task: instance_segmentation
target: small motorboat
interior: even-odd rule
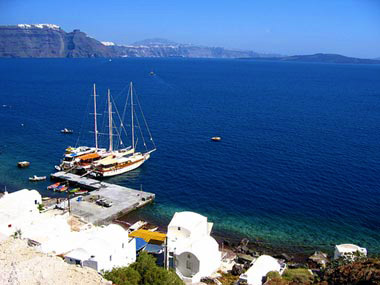
[[[152,71],[148,74],[151,76],[155,76],[156,74]]]
[[[58,182],[56,183],[51,185],[47,187],[47,190],[54,190],[58,187],[60,186],[60,182]]]
[[[74,191],[74,195],[83,195],[88,193],[90,191],[86,190],[79,190],[75,192]]]
[[[54,167],[57,171],[61,171],[62,170],[60,166],[56,165]]]
[[[20,168],[24,168],[29,167],[30,163],[31,162],[25,161],[20,161],[22,162],[18,162],[17,166]]]
[[[58,186],[58,187],[53,190],[59,192],[64,192],[68,190],[68,186],[66,185],[62,185]]]
[[[31,177],[29,177],[29,181],[33,182],[42,181],[46,180],[46,176],[38,176],[34,175]]]
[[[75,188],[70,190],[69,189],[69,193],[75,193],[81,190],[79,189],[81,188]]]
[[[61,130],[61,133],[66,134],[73,134],[73,130],[72,130],[65,128]]]
[[[221,141],[221,137],[217,136],[213,137],[210,139],[213,141]]]

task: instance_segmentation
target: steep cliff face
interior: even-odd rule
[[[75,58],[80,57],[114,57],[114,52],[108,47],[96,40],[87,36],[86,34],[78,30],[74,30],[73,32],[66,34],[65,47],[65,57]]]
[[[65,49],[65,39],[66,33],[57,26],[51,25],[20,25],[16,26],[4,26],[0,27],[0,57],[64,57]]]
[[[56,57],[108,57],[113,55],[112,51],[98,41],[89,37],[84,33],[76,30],[68,34],[58,26],[49,24],[41,24],[37,25],[0,26],[0,57],[33,57],[37,58]]]
[[[0,26],[0,57],[31,57],[35,58],[58,57],[68,57],[72,58],[79,57],[83,58],[94,57],[182,57],[205,58],[226,58],[249,57],[258,57],[262,55],[249,51],[245,51],[227,50],[223,48],[178,44],[174,42],[162,39],[151,39],[145,40],[126,46],[122,46],[116,45],[110,42],[100,42],[95,39],[89,37],[84,33],[78,30],[67,33],[58,26],[50,24],[40,24],[34,25],[23,24],[14,26]]]
[[[166,46],[162,45],[158,46],[118,46],[116,45],[108,47],[113,51],[116,56],[121,57],[177,57],[200,58],[228,58],[251,57],[258,57],[263,56],[257,53],[249,51],[241,51],[227,50],[223,48],[213,47],[209,47],[186,45],[177,44],[176,46],[172,45]]]

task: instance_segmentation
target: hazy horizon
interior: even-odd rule
[[[210,1],[204,2],[197,0],[187,3],[177,2],[173,0],[160,2],[149,0],[140,3],[117,0],[108,1],[86,0],[78,2],[72,0],[62,1],[0,0],[0,25],[50,23],[60,25],[67,33],[77,28],[100,41],[109,41],[118,44],[128,44],[150,38],[163,38],[179,43],[223,47],[229,49],[250,50],[261,53],[273,53],[287,55],[325,53],[332,53],[363,58],[380,58],[380,2],[369,0],[304,1],[298,0],[289,2],[270,0],[264,2],[228,1]]]

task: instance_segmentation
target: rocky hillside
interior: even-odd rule
[[[0,57],[27,57],[38,58],[61,57],[80,57],[84,58],[99,57],[183,57],[206,58],[227,58],[250,57],[260,57],[263,55],[250,51],[227,50],[219,47],[210,47],[180,44],[165,40],[160,39],[146,40],[129,45],[116,45],[111,42],[100,42],[88,36],[84,33],[78,30],[67,33],[58,26],[50,24],[44,24],[30,25],[22,24],[14,26],[0,26]]]
[[[69,264],[63,261],[63,259],[55,256],[41,253],[28,246],[25,240],[11,238],[0,242],[0,284],[5,285],[12,285],[16,284],[23,285],[51,284],[60,285],[73,284],[82,285],[86,284],[90,285],[94,284],[101,285],[99,284],[109,285],[111,282],[104,280],[95,270],[88,268],[84,268]]]
[[[0,57],[35,57],[39,58],[58,57],[107,57],[112,55],[112,51],[98,41],[87,36],[86,34],[76,30],[68,34],[58,26],[49,24],[40,24],[37,25],[0,26]]]

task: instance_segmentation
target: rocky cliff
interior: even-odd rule
[[[112,51],[98,41],[87,36],[78,30],[68,33],[62,30],[59,26],[48,24],[40,24],[36,25],[0,26],[0,57],[35,57],[39,58],[58,57],[107,57],[112,55]]]
[[[260,54],[250,51],[229,50],[222,48],[179,44],[169,41],[160,39],[146,40],[125,46],[120,45],[116,45],[111,42],[100,42],[88,36],[84,33],[78,30],[68,33],[61,29],[59,26],[50,24],[42,24],[32,25],[22,24],[14,26],[0,26],[0,57],[35,57],[39,58],[46,57],[184,57],[207,58],[226,58],[249,57],[260,57]]]

